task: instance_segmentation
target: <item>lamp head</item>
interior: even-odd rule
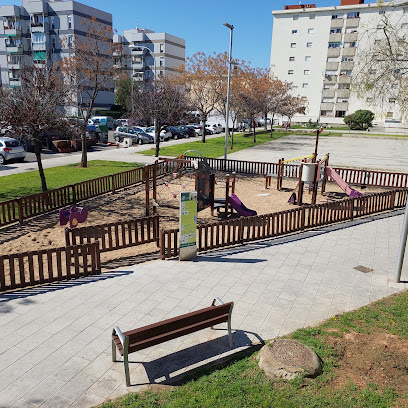
[[[230,24],[226,23],[224,23],[222,24],[232,30],[234,29],[234,26]]]

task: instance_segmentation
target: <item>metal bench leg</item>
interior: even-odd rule
[[[229,347],[232,348],[233,348],[232,329],[231,331],[231,314],[230,312],[228,319],[227,326],[228,324],[228,329],[229,343]]]
[[[126,382],[126,386],[130,386],[131,385],[130,382],[129,365],[128,356],[129,338],[127,335],[125,338],[124,351],[123,358],[125,374]]]
[[[116,362],[117,361],[116,358],[116,345],[114,341],[112,339],[112,362]]]

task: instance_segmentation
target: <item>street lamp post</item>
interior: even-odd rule
[[[227,90],[226,113],[226,117],[225,140],[224,155],[225,165],[226,165],[228,145],[229,129],[229,119],[230,97],[230,86],[231,80],[232,50],[233,31],[234,27],[233,25],[227,23],[223,23],[223,25],[230,29],[230,43],[229,47],[228,66],[228,77]]]

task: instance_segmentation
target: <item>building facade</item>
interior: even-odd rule
[[[165,33],[157,33],[148,29],[136,28],[137,29],[125,30],[122,35],[114,35],[114,42],[122,45],[122,51],[116,55],[116,66],[124,70],[136,81],[143,81],[160,77],[175,71],[176,68],[185,62],[185,40],[175,36]]]
[[[96,17],[100,23],[112,27],[112,15],[105,12],[74,1],[56,0],[22,0],[21,6],[12,5],[0,7],[0,77],[2,86],[20,86],[19,73],[23,66],[34,64],[40,66],[46,64],[50,65],[55,62],[75,51],[71,46],[74,44],[74,38],[80,39],[88,36],[84,29],[83,20]],[[94,104],[98,107],[109,108],[114,102],[114,90],[100,91]]]
[[[304,122],[317,120],[321,123],[344,124],[343,118],[359,109],[369,109],[375,113],[375,123],[382,126],[402,126],[402,119],[396,106],[377,106],[368,98],[354,92],[351,86],[359,56],[368,43],[366,40],[367,34],[378,27],[385,7],[380,7],[375,3],[364,4],[364,0],[342,0],[339,6],[316,8],[314,4],[287,6],[282,10],[272,12],[274,19],[270,62],[272,71],[278,78],[291,84],[293,93],[308,100],[307,114],[294,116],[293,121]],[[408,21],[408,14],[403,6],[397,8],[393,4],[392,13],[398,14],[398,21]]]

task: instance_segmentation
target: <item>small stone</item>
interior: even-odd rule
[[[283,339],[274,340],[262,348],[259,355],[259,365],[267,377],[273,379],[277,377],[290,380],[302,375],[306,377],[315,377],[321,373],[321,360],[317,354],[308,347],[294,340]]]

